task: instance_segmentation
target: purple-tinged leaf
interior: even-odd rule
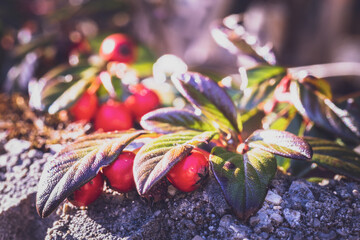
[[[46,217],[64,200],[74,191],[96,176],[102,167],[106,166],[112,163],[116,158],[130,142],[139,136],[146,133],[145,131],[129,131],[125,132],[105,133],[91,135],[80,139],[69,145],[57,154],[49,161],[45,165],[38,187],[36,202],[37,211],[41,217]]]
[[[318,138],[310,137],[305,137],[306,141],[311,145],[313,150],[313,154],[312,161],[319,165],[332,171],[336,173],[344,175],[360,181],[360,155],[351,149],[334,142]]]
[[[183,131],[183,132],[164,135],[147,144],[142,147],[135,157],[133,171],[137,190],[140,195],[146,194],[159,180],[163,178],[174,165],[189,154],[193,148],[203,143],[207,143],[218,133],[213,132]]]
[[[226,131],[230,129],[234,130],[239,133],[242,128],[240,116],[233,102],[225,90],[212,80],[198,73],[185,73],[183,74],[173,75],[172,80],[175,86],[182,95],[195,107],[200,109],[205,116],[209,118],[211,122],[216,122],[220,128]]]
[[[147,130],[156,132],[164,134],[187,130],[211,131],[215,131],[217,129],[200,116],[189,110],[183,109],[182,110],[174,108],[168,108],[161,108],[153,111],[143,116],[140,123],[143,128]]]
[[[250,136],[245,140],[246,144],[251,148],[259,148],[272,153],[288,158],[303,160],[311,159],[312,155],[312,150],[310,145],[303,139],[291,133],[285,131],[271,130],[257,130]]]
[[[277,169],[276,160],[275,156],[271,153],[258,148],[249,150],[243,155],[228,151],[219,147],[214,147],[210,156],[211,167],[216,179],[219,183],[227,201],[239,218],[245,221],[261,207],[266,196],[269,183],[275,174]]]
[[[297,82],[292,82],[290,86],[290,91],[292,95],[292,100],[299,113],[308,118],[320,127],[341,137],[341,138],[356,142],[360,142],[360,122],[352,112],[345,109],[341,109],[322,93],[316,89],[314,83],[310,86],[305,77],[304,84],[300,84]]]

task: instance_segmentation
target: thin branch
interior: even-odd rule
[[[360,63],[356,62],[339,62],[337,63],[331,63],[311,65],[298,67],[289,68],[288,70],[291,75],[298,77],[304,77],[307,75],[313,75],[319,78],[333,77],[338,76],[360,76]]]

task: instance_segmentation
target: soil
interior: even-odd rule
[[[88,124],[72,123],[64,116],[48,116],[33,112],[26,105],[27,100],[20,96],[0,96],[0,239],[191,239],[195,240],[210,239],[360,239],[360,183],[337,175],[333,179],[325,180],[319,183],[313,183],[290,177],[279,172],[272,181],[263,207],[246,222],[239,221],[224,200],[220,188],[212,176],[202,188],[190,193],[181,193],[169,185],[168,189],[169,197],[163,201],[153,204],[146,202],[134,191],[127,194],[120,194],[108,189],[102,196],[86,209],[79,209],[66,202],[62,203],[57,210],[45,219],[40,218],[36,213],[35,200],[37,186],[44,164],[65,144],[88,132],[90,128]]]

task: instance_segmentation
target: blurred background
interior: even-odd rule
[[[244,13],[243,18],[247,30],[263,44],[271,44],[278,65],[295,66],[345,61],[360,62],[360,0],[276,0],[272,1],[248,0],[101,0],[0,0],[0,84],[2,91],[26,91],[27,83],[32,79],[37,79],[57,65],[77,60],[68,56],[75,53],[77,57],[88,56],[96,53],[102,40],[108,35],[115,32],[127,33],[140,45],[149,50],[155,59],[166,53],[172,53],[183,59],[190,67],[219,72],[224,75],[238,72],[239,63],[236,56],[227,50],[217,45],[211,35],[211,29],[216,21],[232,14]],[[333,85],[342,87],[337,91],[345,91],[359,87],[358,77],[343,77],[341,81],[335,80]]]

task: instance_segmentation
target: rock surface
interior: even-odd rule
[[[263,206],[260,210],[245,223],[239,221],[226,203],[214,178],[210,178],[204,187],[192,193],[182,193],[169,186],[169,198],[162,202],[156,203],[151,206],[139,197],[136,192],[121,194],[108,190],[87,209],[78,209],[65,202],[52,214],[48,218],[42,219],[37,215],[35,207],[35,195],[39,178],[44,164],[51,154],[29,148],[27,143],[15,139],[12,143],[23,143],[25,147],[15,150],[8,147],[9,141],[0,138],[0,239],[184,239],[285,239],[360,239],[360,183],[340,178],[328,181],[324,181],[320,184],[297,180],[279,173],[273,180]]]

